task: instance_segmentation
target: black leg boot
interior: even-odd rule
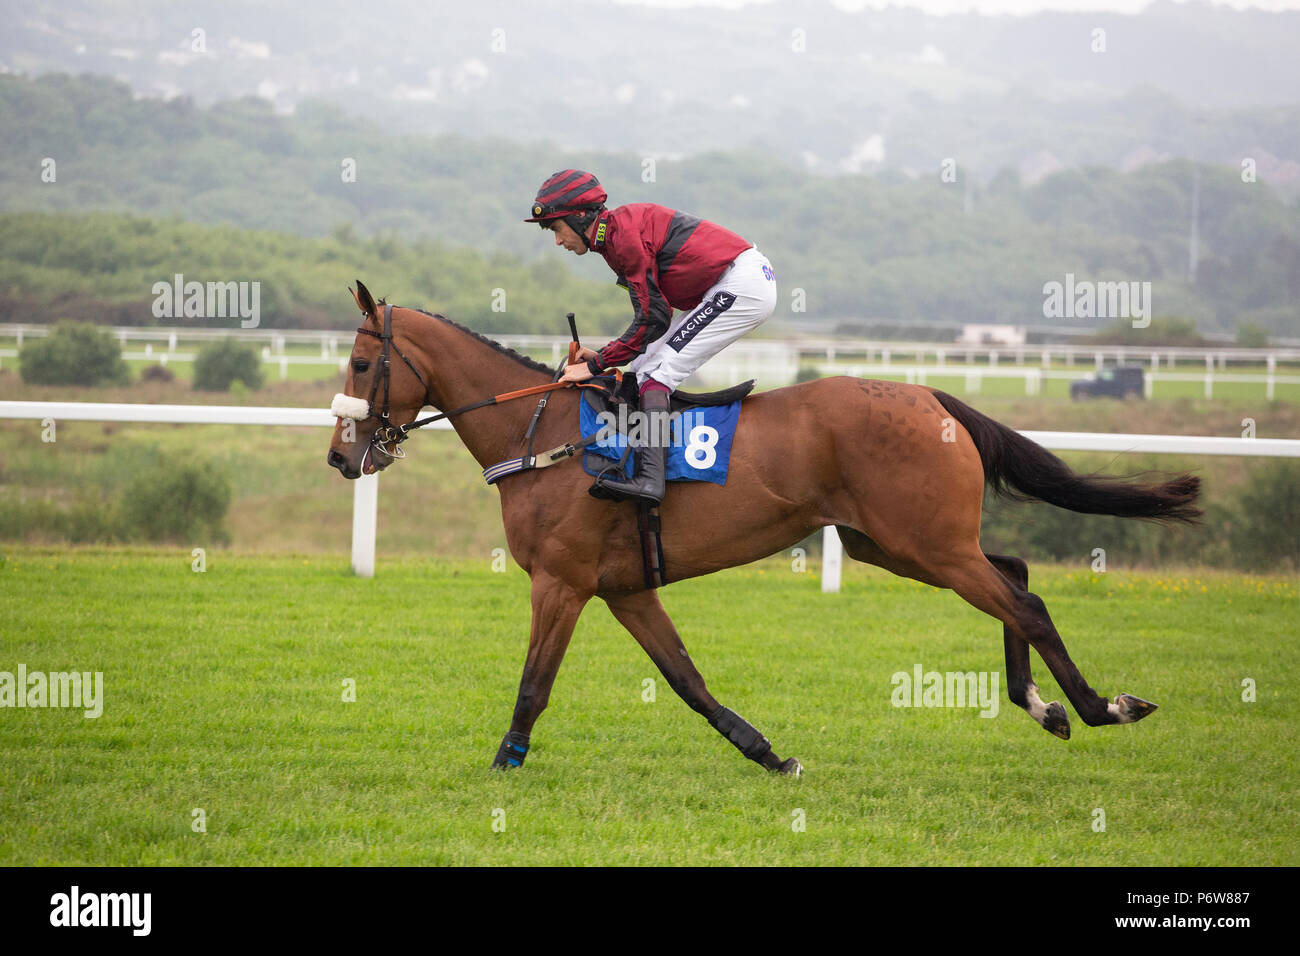
[[[666,446],[669,433],[668,421],[669,393],[656,389],[645,392],[641,397],[641,411],[647,414],[649,421],[644,431],[645,441],[635,444],[636,464],[634,477],[627,481],[613,479],[601,474],[588,491],[594,497],[618,501],[627,500],[644,500],[658,505],[664,497],[666,468]]]

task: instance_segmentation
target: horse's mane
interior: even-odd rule
[[[484,335],[466,327],[438,313],[432,313],[422,309],[411,309],[411,310],[439,320],[459,330],[491,348],[495,351],[532,370],[553,375],[554,369],[527,356],[523,355]],[[387,304],[381,298],[377,304],[382,305]]]

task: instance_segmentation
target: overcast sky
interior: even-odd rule
[[[981,13],[1024,15],[1046,10],[1060,11],[1103,10],[1135,13],[1148,6],[1151,0],[831,0],[831,4],[846,10],[858,10],[868,7],[903,6],[921,9],[928,13],[938,15],[975,10]],[[616,0],[616,2],[680,8],[695,6],[737,7],[752,3],[767,3],[773,0]],[[1213,0],[1215,6],[1228,6],[1238,9],[1252,8],[1266,10],[1300,10],[1300,0]]]

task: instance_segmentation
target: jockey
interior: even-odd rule
[[[598,351],[582,348],[576,363],[567,367],[561,381],[577,383],[624,363],[637,378],[642,409],[655,422],[668,411],[670,394],[710,357],[766,320],[775,309],[776,291],[773,267],[751,242],[711,222],[655,204],[637,203],[606,210],[607,194],[594,175],[580,170],[564,170],[549,177],[538,192],[527,220],[555,233],[555,243],[580,256],[592,249],[600,254],[629,291],[634,317],[627,331]],[[651,426],[649,440],[637,446],[635,475],[630,481],[610,480],[603,473],[590,488],[592,496],[614,500],[639,499],[658,504],[664,495],[666,449],[658,439],[662,429]]]

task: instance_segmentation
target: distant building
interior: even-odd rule
[[[1018,346],[1024,345],[1026,341],[1026,332],[1023,327],[993,324],[963,324],[960,337],[956,340],[958,344],[979,345],[995,345]]]

